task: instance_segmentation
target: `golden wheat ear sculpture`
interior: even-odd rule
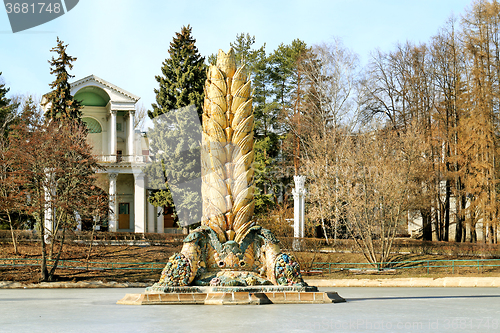
[[[207,226],[216,232],[222,243],[233,240],[239,243],[254,224],[252,220],[255,205],[253,180],[254,144],[254,118],[252,110],[251,84],[248,80],[245,65],[236,69],[234,52],[231,48],[227,54],[219,50],[216,64],[209,67],[205,88],[205,96],[203,120],[202,179],[203,214],[202,224]]]

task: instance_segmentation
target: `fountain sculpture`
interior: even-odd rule
[[[271,232],[257,225],[253,219],[255,205],[253,180],[254,142],[254,121],[250,82],[247,78],[245,64],[237,69],[233,50],[226,53],[219,49],[216,65],[210,66],[205,87],[205,94],[201,156],[203,212],[201,226],[191,232],[184,241],[182,251],[173,255],[162,272],[160,280],[142,294],[127,295],[118,304],[231,304],[296,303],[329,303],[343,300],[335,293],[322,293],[304,283],[299,265],[294,256],[280,252],[279,242]]]

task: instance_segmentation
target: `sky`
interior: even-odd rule
[[[310,45],[332,42],[334,38],[340,38],[346,47],[357,53],[363,65],[370,60],[370,53],[378,49],[384,52],[392,51],[398,42],[428,42],[452,15],[459,17],[469,8],[472,0],[269,0],[240,1],[220,0],[80,0],[78,5],[64,15],[54,20],[22,32],[12,33],[6,11],[0,11],[0,70],[4,83],[11,88],[10,94],[33,95],[38,97],[49,91],[49,83],[53,81],[48,60],[55,54],[50,52],[58,37],[68,44],[67,53],[78,58],[71,73],[74,77],[71,82],[93,74],[141,98],[138,103],[149,109],[155,100],[154,89],[159,86],[154,76],[161,74],[162,63],[168,56],[168,49],[174,35],[184,26],[190,24],[198,48],[202,56],[213,54],[220,49],[227,51],[238,33],[248,33],[256,38],[256,48],[266,44],[267,54],[272,53],[281,43],[288,44],[298,38]]]

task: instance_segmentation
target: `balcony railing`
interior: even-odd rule
[[[150,157],[146,155],[98,155],[97,158],[99,162],[104,163],[131,163],[135,164],[148,163],[150,162]]]

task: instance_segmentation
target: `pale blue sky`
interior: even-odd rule
[[[32,94],[39,97],[50,89],[48,85],[53,79],[49,72],[48,60],[53,55],[49,51],[56,43],[57,35],[69,45],[67,53],[78,58],[73,71],[74,80],[94,74],[140,97],[140,102],[149,108],[155,97],[153,89],[158,86],[154,76],[159,74],[162,63],[168,56],[168,48],[173,36],[184,25],[191,24],[198,49],[203,56],[209,56],[220,48],[226,50],[239,32],[255,34],[257,47],[265,43],[268,54],[281,43],[287,44],[298,37],[309,45],[329,41],[336,37],[342,38],[344,44],[360,56],[362,63],[366,63],[372,51],[378,48],[384,51],[390,51],[398,41],[428,42],[452,14],[459,17],[473,0],[306,0],[268,1],[180,0],[81,0],[75,8],[63,16],[42,25],[20,33],[12,34],[6,11],[0,11],[0,71],[5,82],[14,94]]]

